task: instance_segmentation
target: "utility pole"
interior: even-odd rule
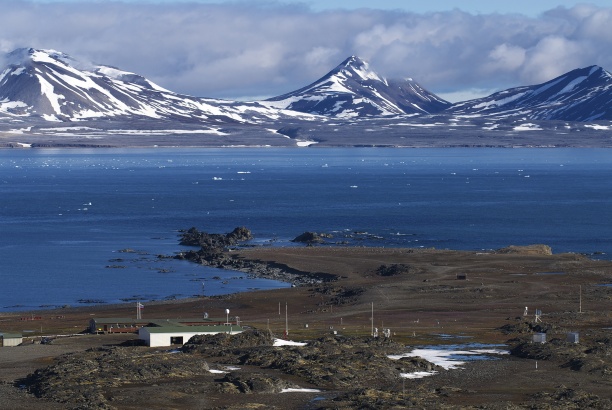
[[[371,336],[374,336],[374,317],[373,315],[374,311],[373,302],[371,304]]]
[[[285,318],[285,336],[288,336],[288,318],[287,307],[287,303],[286,301]]]

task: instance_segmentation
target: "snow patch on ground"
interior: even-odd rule
[[[321,391],[317,389],[297,388],[287,388],[281,390],[281,393],[298,392],[317,393],[321,392]]]
[[[420,357],[447,370],[458,369],[467,362],[457,359],[457,356],[484,355],[506,355],[510,353],[506,350],[489,348],[485,349],[459,349],[455,350],[447,349],[421,348],[417,348],[408,353],[400,355],[390,355],[389,358],[396,360],[405,357]],[[401,373],[401,377],[413,379],[420,378],[437,374],[437,371],[426,372]],[[457,345],[457,348],[462,347]]]
[[[273,345],[277,347],[280,346],[305,346],[308,344],[304,342],[298,342],[287,340],[285,340],[276,338],[274,339],[274,343]]]

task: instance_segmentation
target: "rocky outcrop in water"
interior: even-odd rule
[[[251,231],[244,227],[238,227],[228,234],[212,234],[201,232],[194,228],[184,231],[181,236],[181,245],[200,246],[200,250],[191,250],[178,253],[173,258],[190,261],[212,267],[237,271],[246,273],[250,276],[271,279],[291,283],[295,285],[312,284],[336,280],[337,276],[320,272],[310,272],[300,271],[279,263],[254,260],[246,260],[235,256],[228,252],[228,248],[238,245],[242,242],[253,239]]]
[[[307,231],[299,235],[291,241],[296,242],[305,243],[310,245],[315,244],[319,244],[324,243],[326,239],[330,239],[333,237],[331,234],[319,233]]]
[[[245,227],[236,227],[232,232],[225,234],[221,234],[202,232],[193,227],[188,230],[183,232],[182,231],[180,245],[197,246],[208,249],[223,249],[237,244],[254,238],[250,230]]]

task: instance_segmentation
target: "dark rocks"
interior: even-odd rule
[[[350,287],[336,286],[329,284],[326,284],[317,286],[312,289],[314,293],[326,296],[325,300],[322,304],[336,305],[336,306],[352,304],[358,302],[358,296],[364,293],[366,289],[362,287]]]
[[[281,393],[282,390],[288,388],[298,388],[295,384],[289,383],[277,377],[271,377],[261,373],[249,373],[247,374],[235,372],[227,373],[221,381],[219,388],[223,393],[244,393],[248,394],[257,393]]]
[[[400,264],[393,264],[391,265],[382,265],[376,270],[376,274],[383,276],[394,276],[402,274],[410,273],[411,269],[410,265]]]
[[[192,354],[196,353],[211,356],[223,356],[242,349],[273,345],[274,339],[270,333],[258,330],[252,330],[234,335],[230,335],[223,333],[212,335],[197,335],[191,338],[182,348],[183,352]]]
[[[307,346],[259,349],[255,349],[245,352],[240,358],[240,364],[258,366],[276,369],[288,374],[305,379],[308,383],[323,388],[354,388],[358,386],[378,386],[397,382],[402,367],[397,361],[387,358],[388,354],[404,351],[404,346],[387,339],[382,339],[335,336],[327,336],[310,342]]]
[[[334,237],[330,234],[311,232],[307,231],[298,236],[291,241],[293,242],[297,242],[311,244],[317,244],[324,243],[326,239]]]
[[[495,253],[508,254],[536,255],[552,255],[552,249],[550,246],[542,244],[533,244],[535,245],[521,246],[516,246],[512,245],[505,248],[499,249]]]
[[[534,397],[539,403],[538,409],[608,409],[612,408],[612,400],[608,399],[603,399],[594,394],[583,391],[573,389],[562,385],[558,387],[555,391],[551,393],[545,392],[537,393]]]
[[[410,371],[425,371],[429,372],[434,371],[439,371],[443,370],[443,368],[432,363],[420,357],[403,357],[398,360],[398,362],[403,368],[410,369]]]
[[[151,352],[148,348],[134,347],[112,347],[107,348],[91,349],[84,352],[71,354],[60,357],[56,364],[38,370],[20,382],[24,384],[30,393],[66,404],[67,408],[77,408],[108,409],[113,408],[107,398],[107,390],[124,385],[136,383],[152,383],[169,378],[184,379],[210,373],[207,362],[197,357],[179,354],[170,354],[166,352]]]
[[[533,333],[546,333],[551,331],[556,328],[552,324],[536,323],[519,318],[518,323],[502,325],[499,329],[505,334],[512,334],[516,333],[520,334]]]
[[[337,280],[337,276],[320,272],[306,272],[297,270],[280,263],[241,259],[229,252],[228,248],[236,245],[243,241],[253,239],[252,232],[244,227],[235,228],[231,233],[225,235],[219,234],[210,234],[198,231],[195,227],[182,233],[181,245],[200,246],[200,250],[192,250],[181,252],[173,257],[177,259],[187,260],[208,266],[248,273],[252,277],[258,277],[288,282],[294,285],[312,284]]]
[[[199,246],[206,249],[223,249],[236,244],[253,239],[251,231],[245,227],[238,227],[228,234],[210,234],[206,232],[200,232],[197,228],[193,227],[182,233],[180,245]]]
[[[244,366],[256,366],[262,368],[279,370],[286,374],[301,378],[312,385],[324,388],[353,388],[357,386],[376,385],[396,383],[403,371],[421,370],[435,367],[423,359],[415,359],[402,362],[390,359],[387,355],[403,352],[406,347],[387,338],[351,337],[329,335],[312,341],[305,346],[292,346],[274,347],[272,336],[267,332],[252,329],[235,336],[219,335],[206,335],[194,337],[182,350],[187,353],[209,357],[223,357],[224,362]],[[247,391],[246,387],[240,383],[239,391]]]

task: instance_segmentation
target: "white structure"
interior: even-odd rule
[[[546,333],[535,333],[534,335],[533,333],[532,339],[533,343],[546,343]]]
[[[535,314],[535,323],[542,322],[541,317],[542,313],[540,309],[536,309]]]
[[[192,337],[197,335],[225,333],[232,334],[237,334],[243,331],[242,326],[232,325],[190,326],[179,326],[175,324],[167,326],[159,326],[141,327],[138,331],[139,339],[144,340],[147,346],[154,347],[177,345],[183,345]]]
[[[0,347],[12,347],[20,345],[23,341],[23,339],[21,334],[8,333],[0,333]]]
[[[572,332],[568,333],[566,338],[566,342],[571,343],[579,343],[579,333],[577,332]]]

